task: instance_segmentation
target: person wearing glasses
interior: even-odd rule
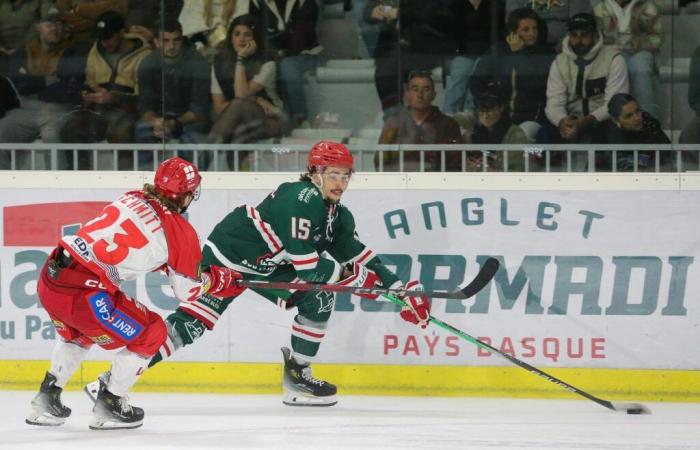
[[[308,157],[308,170],[295,182],[283,183],[257,205],[248,204],[237,207],[219,222],[208,237],[203,247],[203,269],[210,265],[223,266],[241,273],[244,279],[284,282],[299,281],[371,288],[379,283],[386,287],[398,288],[403,284],[396,275],[386,267],[375,253],[357,238],[353,214],[340,202],[354,171],[353,157],[345,144],[321,140],[313,146]],[[283,379],[284,396],[283,403],[290,406],[330,406],[336,404],[337,386],[313,376],[311,366],[323,342],[335,301],[333,292],[256,289],[250,289],[283,309],[296,308],[297,312],[291,324],[291,346],[282,348],[284,364]],[[167,318],[168,340],[151,362],[152,366],[182,347],[191,344],[212,328],[237,295],[221,300],[203,297],[190,304],[184,304]],[[429,304],[427,298],[419,296],[405,298],[409,306],[399,315],[406,321],[425,327],[429,318]],[[406,288],[422,289],[416,280],[406,283]],[[362,295],[374,299],[376,295]]]

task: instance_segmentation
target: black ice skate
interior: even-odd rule
[[[40,390],[31,403],[32,410],[25,420],[26,424],[44,426],[55,426],[62,425],[71,413],[71,409],[63,405],[60,396],[63,389],[55,385],[57,380],[55,376],[47,372],[41,385]]]
[[[337,390],[336,386],[330,383],[314,378],[309,364],[304,365],[296,362],[291,356],[291,352],[289,348],[283,347],[281,350],[283,354],[284,364],[283,386],[284,394],[283,403],[290,406],[331,406],[336,404],[337,400],[336,396]]]
[[[143,409],[138,407],[134,407],[129,404],[127,396],[121,397],[114,395],[104,386],[99,392],[93,410],[93,418],[88,428],[95,430],[112,429],[127,429],[140,427],[143,423],[144,413]]]
[[[96,380],[84,386],[84,391],[93,402],[95,402],[101,390],[106,388],[107,383],[108,384],[111,374],[108,370],[98,376]]]

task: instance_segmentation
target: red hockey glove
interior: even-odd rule
[[[243,278],[241,274],[237,271],[226,267],[216,266],[213,265],[209,267],[209,272],[204,272],[203,275],[205,278],[205,286],[209,286],[206,292],[220,298],[235,297],[239,295],[247,289],[238,285],[236,281]]]
[[[346,278],[340,280],[337,284],[341,285],[368,288],[372,288],[381,281],[380,280],[376,273],[362,265],[356,262],[346,268],[346,273],[351,272]],[[373,300],[377,298],[379,294],[357,293],[356,295]]]
[[[400,313],[401,318],[406,321],[420,326],[422,328],[426,328],[429,322],[430,314],[430,303],[428,297],[424,295],[418,296],[406,296],[402,299],[406,304]],[[410,280],[405,286],[405,290],[415,290],[424,291],[423,286],[416,280]]]

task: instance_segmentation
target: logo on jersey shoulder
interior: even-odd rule
[[[309,203],[310,199],[315,196],[318,196],[318,192],[315,188],[305,187],[299,193],[297,198],[299,202]]]
[[[136,338],[143,330],[143,326],[121,311],[116,309],[109,295],[105,292],[99,292],[88,297],[88,302],[94,315],[101,324],[124,340],[129,342]]]
[[[66,328],[65,324],[62,322],[54,319],[53,321],[52,319],[52,323],[56,330],[61,331],[61,330],[65,330]]]
[[[191,340],[193,341],[197,339],[202,336],[205,330],[204,324],[198,321],[194,322],[185,322],[185,328]]]

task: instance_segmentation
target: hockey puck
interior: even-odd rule
[[[637,415],[642,414],[644,413],[643,409],[639,408],[629,408],[631,409],[627,409],[627,414],[632,414]]]

